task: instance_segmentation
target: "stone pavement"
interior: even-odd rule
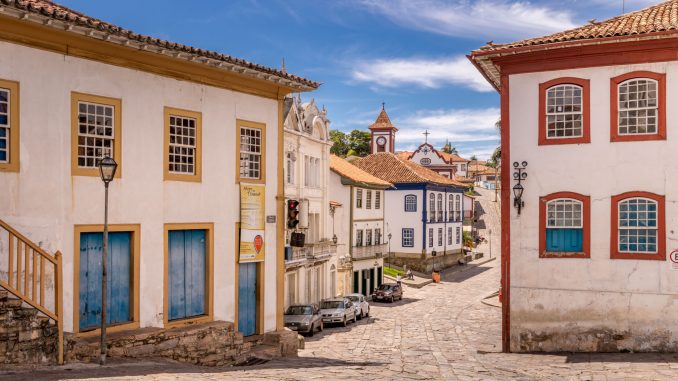
[[[420,289],[405,287],[404,300],[393,303],[373,303],[370,318],[344,328],[340,327],[327,328],[323,333],[307,339],[306,347],[297,358],[275,360],[262,365],[234,368],[208,368],[185,365],[162,360],[138,362],[113,363],[103,368],[95,365],[70,365],[65,367],[0,374],[0,380],[82,380],[86,379],[127,380],[306,380],[318,379],[339,380],[603,380],[678,380],[678,354],[500,354],[500,309],[480,302],[483,297],[496,291],[499,277],[498,260],[484,265],[451,275],[440,284],[432,284]]]
[[[403,300],[393,303],[372,303],[371,317],[345,328],[341,327],[326,328],[324,332],[306,340],[306,347],[297,358],[278,359],[258,366],[230,368],[204,368],[160,360],[154,361],[115,363],[102,368],[96,365],[69,365],[65,367],[8,373],[0,371],[0,380],[25,381],[48,380],[227,380],[559,380],[678,380],[678,354],[504,354],[500,352],[500,309],[480,302],[484,297],[496,291],[499,283],[499,259],[463,272],[444,274],[442,283],[428,285],[420,289],[405,287]],[[493,253],[499,253],[498,240],[493,242]],[[493,238],[498,236],[498,230],[493,229]],[[488,214],[486,223],[495,217]]]

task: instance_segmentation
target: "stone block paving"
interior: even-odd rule
[[[306,347],[297,358],[284,358],[253,367],[221,368],[198,367],[162,360],[126,361],[114,360],[105,367],[88,364],[73,364],[62,367],[0,372],[0,380],[32,381],[39,380],[308,380],[558,380],[678,380],[678,354],[500,354],[500,309],[480,303],[483,297],[496,291],[499,277],[497,260],[467,271],[450,275],[440,284],[432,284],[420,289],[406,288],[404,300],[393,303],[372,303],[371,317],[345,328],[339,327],[328,328],[321,334],[306,339]]]

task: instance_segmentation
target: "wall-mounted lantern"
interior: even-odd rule
[[[524,191],[524,187],[521,183],[527,178],[527,174],[525,171],[525,169],[528,164],[525,160],[522,163],[516,162],[513,163],[514,170],[513,177],[518,183],[513,187],[514,197],[514,205],[517,209],[518,214],[520,214],[521,210],[524,206],[524,201],[522,200],[522,196]]]

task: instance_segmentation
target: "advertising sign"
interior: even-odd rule
[[[265,255],[265,243],[264,239],[265,235],[265,186],[261,185],[246,184],[240,183],[240,242],[239,263],[264,261]]]

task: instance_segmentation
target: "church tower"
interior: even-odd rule
[[[395,135],[398,130],[391,122],[390,119],[385,110],[385,104],[382,102],[382,109],[375,122],[368,127],[371,133],[370,153],[385,152],[395,153]]]

